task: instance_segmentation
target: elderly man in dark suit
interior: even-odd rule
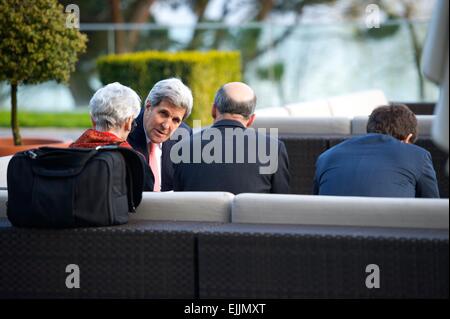
[[[325,195],[351,196],[394,197],[418,197],[435,198],[439,197],[436,175],[429,152],[413,144],[417,137],[417,120],[413,112],[406,105],[396,105],[382,106],[374,110],[369,118],[367,126],[367,135],[352,138],[343,142],[321,154],[316,163],[316,171],[314,183],[314,194]]]
[[[192,129],[183,122],[191,113],[193,104],[193,99],[191,90],[178,79],[172,78],[157,82],[149,93],[145,103],[145,107],[136,119],[136,127],[128,137],[127,141],[133,148],[143,154],[148,162],[153,174],[153,191],[169,191],[173,189],[173,167],[169,156],[171,148],[177,141],[169,139],[177,129],[190,133]]]
[[[212,126],[192,136],[189,140],[176,144],[172,149],[171,156],[174,163],[174,191],[224,191],[236,194],[243,193],[289,193],[289,182],[288,159],[286,148],[282,142],[275,138],[249,128],[255,117],[256,97],[252,89],[244,83],[235,82],[226,84],[220,88],[216,95],[212,111],[214,122]]]

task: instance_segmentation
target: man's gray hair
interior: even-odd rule
[[[89,103],[90,111],[91,116],[95,123],[97,130],[107,131],[121,126],[128,118],[132,117],[135,119],[139,114],[141,107],[141,100],[134,90],[117,82],[114,82],[103,87],[96,91]]]
[[[232,114],[238,114],[243,116],[248,119],[254,112],[256,107],[256,95],[254,95],[252,99],[247,101],[242,101],[238,102],[230,98],[227,94],[223,85],[217,92],[214,100],[214,104],[217,108],[221,114],[227,113]]]
[[[153,107],[157,106],[164,100],[172,104],[177,107],[185,109],[185,114],[183,120],[187,118],[190,114],[192,110],[193,102],[193,98],[191,90],[179,79],[175,78],[170,78],[168,79],[162,80],[156,83],[150,91],[145,103],[149,103]]]

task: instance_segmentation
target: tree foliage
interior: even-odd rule
[[[17,87],[21,84],[35,84],[51,80],[67,83],[71,72],[74,71],[79,54],[85,50],[87,38],[74,28],[67,27],[66,23],[71,17],[64,14],[64,8],[55,0],[0,0],[0,81],[6,81],[11,84],[11,102],[12,106],[11,123],[15,144],[20,144],[21,140],[18,128],[17,113]]]
[[[50,80],[55,80],[59,82],[68,82],[70,73],[74,70],[78,54],[84,51],[86,46],[86,36],[81,34],[77,29],[66,27],[66,17],[63,7],[54,0],[36,0],[32,1],[22,0],[0,0],[0,70],[1,68],[0,79],[14,84],[31,83],[39,83]]]

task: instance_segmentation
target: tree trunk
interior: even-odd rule
[[[150,9],[154,2],[154,0],[140,0],[135,6],[133,10],[133,15],[131,18],[131,23],[146,23],[150,15]],[[140,34],[140,30],[130,30],[128,37],[128,47],[130,51],[134,51],[135,48],[139,40]]]
[[[147,22],[148,18],[150,15],[150,9],[153,4],[156,0],[142,0],[137,3],[134,12],[133,16],[131,18],[131,23],[143,23]],[[128,47],[130,51],[134,51],[139,40],[140,30],[130,30],[128,37]]]
[[[197,49],[201,46],[203,39],[203,35],[205,32],[205,30],[201,30],[197,28],[194,31],[193,37],[188,45],[185,49],[189,50],[193,50]],[[197,17],[197,23],[203,22],[204,20],[204,16],[208,5],[208,1],[204,0],[196,1],[193,10]]]
[[[121,7],[121,0],[110,0],[111,4],[111,7],[112,19],[114,23],[124,23],[123,14],[122,16]],[[122,53],[126,52],[125,37],[125,31],[123,30],[115,30],[115,53]]]
[[[421,71],[421,60],[422,48],[419,42],[418,36],[412,22],[413,17],[414,5],[407,1],[402,1],[404,12],[402,17],[406,20],[406,24],[412,46],[413,51],[414,55],[414,60],[417,74],[418,78],[419,94],[421,100],[424,101],[425,97],[425,83],[424,78]]]
[[[248,58],[250,61],[255,59],[276,47],[284,41],[289,38],[289,37],[296,29],[300,21],[303,10],[305,6],[305,2],[302,2],[297,5],[295,9],[296,17],[296,23],[293,25],[286,28],[283,33],[267,45],[259,49],[254,51],[254,53],[250,56]],[[265,7],[263,7],[264,11],[259,14],[261,17],[265,18],[270,11],[266,6],[271,4],[267,2]]]
[[[422,49],[419,43],[418,37],[415,30],[414,26],[411,21],[412,20],[408,20],[407,25],[413,49],[415,65],[418,77],[419,92],[421,101],[425,101],[425,84],[423,75],[421,71],[421,57]]]
[[[17,113],[17,90],[18,86],[16,83],[12,83],[11,86],[11,125],[13,137],[14,145],[21,145],[22,143],[21,137],[19,129]]]
[[[214,41],[212,46],[213,48],[220,49],[220,44],[227,35],[228,33],[227,29],[217,29],[216,33],[215,34]],[[220,21],[224,21],[224,18],[228,15],[229,11],[228,6],[228,2],[225,2],[223,5],[221,19],[220,17]]]
[[[263,0],[265,1],[261,1],[259,11],[255,19],[257,21],[261,21],[265,20],[273,8],[274,4],[274,0]]]

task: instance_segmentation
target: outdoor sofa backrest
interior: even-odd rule
[[[427,137],[431,135],[431,130],[432,124],[434,117],[433,115],[416,115],[418,123],[418,137]],[[368,116],[359,116],[351,119],[351,135],[361,135],[366,134],[367,130],[366,129],[368,120]]]
[[[0,157],[0,189],[6,189],[7,185],[7,170],[8,164],[12,156],[2,156],[4,157]]]
[[[138,207],[136,213],[129,214],[130,220],[165,221],[206,222],[211,222],[226,223],[231,221],[231,212],[232,202],[234,198],[234,194],[223,192],[164,192],[160,193],[152,192],[144,192],[141,204]],[[0,218],[6,218],[6,203],[8,199],[8,195],[7,190],[0,190]]]
[[[130,215],[130,220],[160,220],[183,221],[190,221],[219,222],[223,223],[230,222],[231,218],[231,208],[234,195],[226,192],[144,192],[142,201],[135,214]]]
[[[266,129],[266,132],[269,133],[270,128],[278,128],[278,134],[294,134],[317,135],[351,135],[351,130],[350,119],[345,117],[272,117],[256,116],[255,120],[252,127],[256,129]]]
[[[236,223],[316,225],[327,226],[359,226],[380,227],[449,229],[449,201],[444,199],[423,199],[352,197],[297,195],[263,194],[240,194],[234,197],[231,222]]]
[[[300,117],[292,116],[288,117],[278,116],[256,116],[255,120],[252,126],[254,129],[262,128],[266,129],[267,134],[271,128],[278,128],[278,134],[316,136],[339,135],[359,135],[366,134],[366,129],[368,118],[367,114],[364,116],[349,117],[335,116],[320,117],[316,116]],[[417,115],[419,136],[427,137],[431,135],[431,129],[434,115]]]
[[[228,193],[212,192],[179,192],[175,193],[144,193],[144,198],[136,214],[130,214],[130,220],[200,222],[274,224],[318,225],[335,226],[354,226],[445,229],[449,229],[449,201],[445,199],[417,199],[319,196],[307,195],[255,194],[240,194],[236,196]],[[7,190],[0,193],[0,217],[6,217]]]

